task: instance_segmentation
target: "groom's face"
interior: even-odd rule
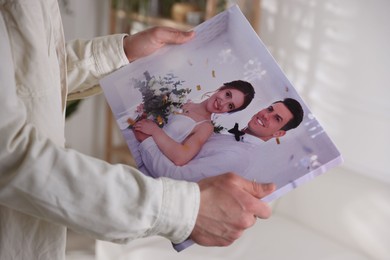
[[[285,134],[285,130],[279,130],[292,119],[293,115],[283,103],[275,103],[264,109],[255,114],[251,119],[248,124],[248,128],[252,133],[254,135],[260,138],[266,138],[279,137]]]

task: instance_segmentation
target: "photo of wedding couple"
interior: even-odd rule
[[[147,175],[154,177],[167,177],[181,180],[194,181],[228,172],[234,172],[250,180],[276,183],[277,190],[263,200],[271,201],[304,182],[322,173],[341,162],[340,154],[320,124],[281,70],[255,33],[251,30],[238,8],[231,8],[195,28],[196,35],[193,40],[183,45],[164,48],[156,54],[130,64],[103,79],[101,85],[115,118],[139,169]]]

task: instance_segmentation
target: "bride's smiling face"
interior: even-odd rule
[[[212,113],[225,113],[240,108],[244,103],[244,94],[240,91],[236,89],[228,88],[220,90],[219,90],[210,97],[207,101],[207,110]]]

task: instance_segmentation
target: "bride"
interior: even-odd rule
[[[226,83],[215,91],[210,97],[199,103],[187,103],[183,105],[181,114],[171,114],[168,118],[168,123],[161,129],[156,123],[151,120],[145,119],[138,122],[133,126],[134,131],[142,133],[152,137],[157,145],[164,155],[170,159],[174,164],[179,166],[184,165],[192,159],[200,150],[203,145],[214,131],[214,126],[211,120],[211,114],[227,113],[231,113],[245,109],[250,103],[255,95],[253,85],[245,81],[238,80]]]

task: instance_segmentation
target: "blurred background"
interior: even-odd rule
[[[185,1],[74,0],[60,1],[65,31],[67,40],[78,38],[86,39],[111,33],[124,32],[131,34],[150,26],[165,25],[187,30],[235,3],[239,5],[253,27],[288,77],[340,150],[345,160],[344,164],[290,193],[274,203],[274,217],[257,225],[240,243],[234,244],[235,252],[242,252],[237,248],[246,248],[245,253],[219,258],[220,250],[196,248],[180,257],[197,260],[192,256],[205,254],[204,259],[315,259],[390,259],[390,227],[390,167],[387,163],[390,158],[390,139],[388,135],[390,124],[390,87],[388,81],[390,65],[390,0],[363,1],[359,0],[283,0],[223,1],[219,0]],[[110,116],[103,96],[99,95],[82,101],[67,119],[66,130],[67,146],[99,158],[113,162],[133,163]],[[124,252],[111,246],[73,234],[69,241],[68,259],[147,259],[121,255],[114,257],[106,252]],[[253,238],[264,246],[255,249],[244,242]],[[245,258],[252,250],[256,258]],[[165,259],[176,259],[171,255]]]

